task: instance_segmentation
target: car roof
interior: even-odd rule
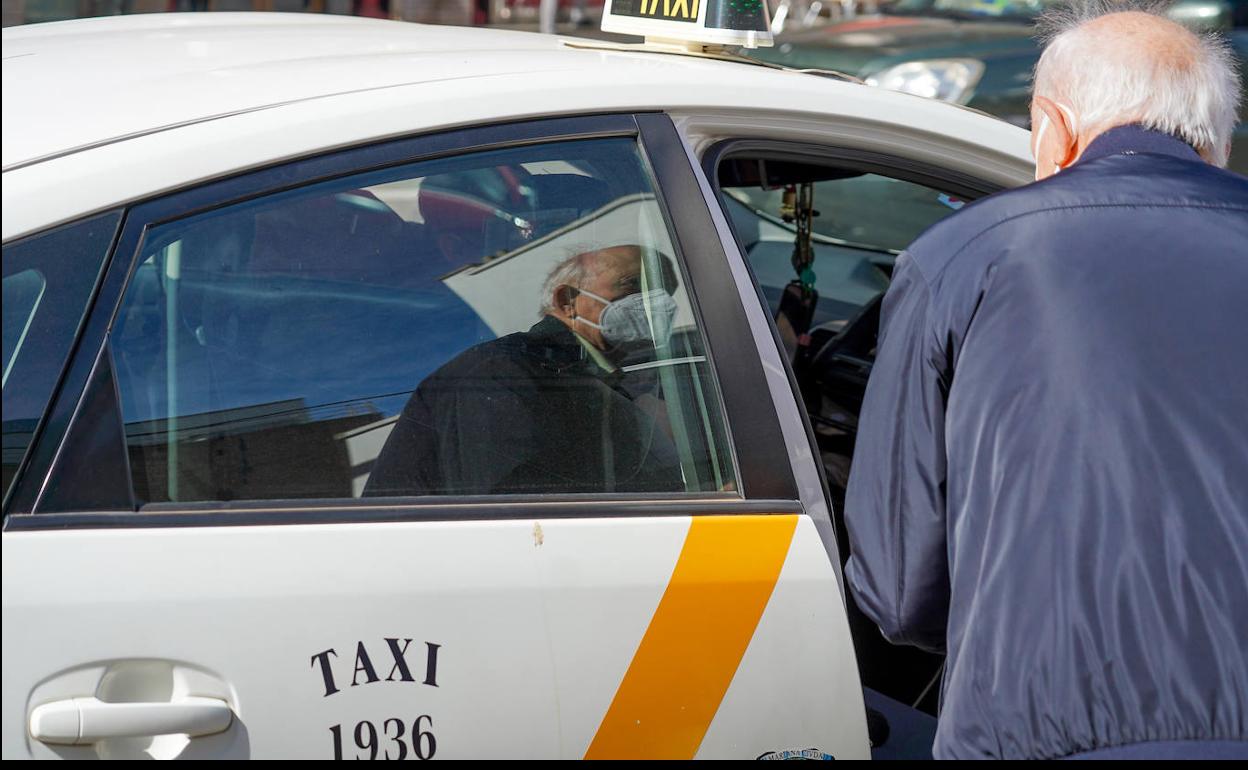
[[[558,51],[562,46],[557,38],[502,30],[420,25],[357,17],[289,13],[203,13],[199,14],[153,14],[96,18],[4,29],[4,84],[3,168],[7,168],[139,133],[305,100],[400,85],[503,72],[535,74],[551,66],[544,58],[515,54]],[[32,110],[40,119],[28,120]]]
[[[954,136],[1009,161],[1026,156],[1019,130],[996,120],[921,98],[759,65],[634,50],[605,50],[589,41],[503,30],[420,25],[404,22],[315,14],[203,13],[134,15],[42,24],[3,29],[3,238],[5,242],[73,218],[229,174],[337,148],[460,126],[576,114],[655,111],[718,116],[732,130],[757,118],[756,132],[779,115],[826,125],[829,117],[906,133]]]

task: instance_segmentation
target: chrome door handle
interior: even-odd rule
[[[226,701],[214,698],[187,696],[171,702],[114,703],[101,701],[94,697],[81,697],[44,704],[35,708],[30,715],[30,733],[35,739],[48,744],[74,745],[91,744],[107,738],[140,737],[173,734],[184,734],[194,737],[222,732],[229,727],[233,718],[232,710]]]

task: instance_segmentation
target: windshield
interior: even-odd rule
[[[909,15],[941,16],[953,18],[990,18],[1031,19],[1062,0],[896,0],[884,9],[886,13]]]

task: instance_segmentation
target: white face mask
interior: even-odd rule
[[[1038,154],[1040,149],[1044,134],[1050,124],[1050,120],[1047,114],[1042,111],[1042,116],[1040,124],[1035,133],[1035,137],[1033,145],[1033,156],[1039,163]],[[1062,104],[1054,102],[1058,108],[1062,110],[1070,122],[1070,130],[1077,135],[1077,123],[1073,110]],[[1063,169],[1059,164],[1054,163],[1053,175],[1059,172]],[[1035,174],[1035,180],[1040,181],[1040,171],[1038,165]]]
[[[677,312],[677,306],[673,298],[662,287],[645,292],[634,293],[611,302],[583,288],[580,292],[605,305],[600,317],[600,323],[595,323],[579,316],[577,320],[599,330],[607,344],[614,347],[629,343],[650,342],[657,346],[666,344],[671,334],[672,323]]]

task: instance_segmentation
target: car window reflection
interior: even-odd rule
[[[716,394],[686,286],[647,172],[632,139],[604,139],[481,153],[292,190],[152,229],[123,305],[113,344],[136,495],[143,502],[432,495],[723,491],[735,488]]]

